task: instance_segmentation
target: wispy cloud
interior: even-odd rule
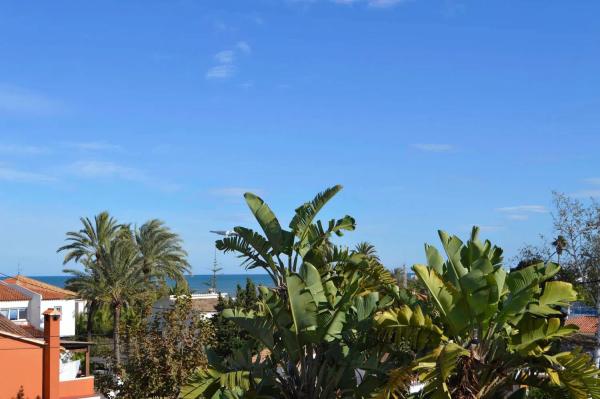
[[[237,43],[236,47],[242,52],[246,54],[250,54],[252,51],[251,47],[248,43],[244,41],[241,41]]]
[[[542,205],[519,205],[517,206],[513,206],[497,208],[496,210],[500,212],[509,213],[523,212],[532,213],[548,213],[548,209]]]
[[[583,179],[584,183],[590,184],[593,185],[600,185],[600,177],[593,177],[589,178]]]
[[[235,65],[236,57],[239,54],[249,55],[251,52],[251,47],[246,41],[240,41],[235,46],[233,50],[229,49],[223,50],[215,54],[214,58],[217,64],[208,69],[204,77],[209,80],[217,79],[221,79],[221,80],[229,78],[234,75],[237,69]]]
[[[405,3],[410,0],[369,0],[368,2],[369,6],[379,8],[387,8],[395,6],[400,4]]]
[[[47,183],[51,182],[56,181],[55,177],[45,174],[28,171],[20,170],[8,167],[4,167],[0,166],[0,180],[3,181],[13,182],[36,183]]]
[[[587,190],[583,190],[577,191],[571,194],[572,197],[581,198],[596,198],[600,197],[600,189],[585,189]]]
[[[69,142],[64,144],[69,147],[84,151],[121,151],[122,147],[118,145],[100,141],[91,141],[87,142]]]
[[[224,65],[219,65],[212,67],[207,71],[205,75],[206,79],[225,79],[230,77],[234,74],[235,70],[234,66],[230,64],[222,64]]]
[[[496,211],[505,214],[508,219],[513,220],[519,220],[517,221],[527,220],[531,214],[542,214],[550,212],[545,206],[541,205],[518,205],[516,206],[510,206],[506,207],[496,208]]]
[[[418,144],[413,144],[413,147],[419,150],[427,152],[437,152],[435,153],[449,152],[453,151],[455,148],[454,146],[450,144],[436,143],[416,143]]]
[[[108,161],[79,161],[69,165],[68,170],[74,175],[87,178],[98,178],[115,177],[127,180],[138,181],[146,181],[146,176],[142,172],[136,169],[124,166],[114,162]]]
[[[216,61],[222,64],[229,64],[233,62],[234,60],[234,52],[231,50],[225,50],[218,52],[214,57]]]
[[[219,188],[214,188],[208,191],[212,195],[222,197],[237,198],[241,198],[246,192],[250,192],[261,196],[264,192],[263,190],[258,188],[240,187],[221,187]]]
[[[0,113],[17,114],[40,116],[52,115],[63,112],[65,108],[64,104],[56,100],[36,92],[17,87],[0,85]]]
[[[50,152],[49,148],[45,147],[28,145],[8,144],[4,144],[0,143],[0,153],[12,155],[36,155]]]
[[[367,4],[369,7],[380,8],[389,8],[409,1],[411,0],[330,0],[333,2],[339,4],[343,4],[347,5],[363,3]],[[306,0],[309,1],[311,0]]]
[[[597,188],[597,186],[600,186],[600,177],[590,177],[582,180],[585,184],[592,186],[591,188],[587,188],[571,193],[570,192],[570,196],[577,198],[596,198],[600,197],[600,189]]]
[[[91,179],[117,179],[139,183],[159,189],[163,191],[175,191],[180,188],[178,185],[158,180],[141,170],[123,165],[110,161],[99,161],[92,160],[88,161],[80,161],[73,163],[67,167],[67,172],[72,175],[82,178]]]

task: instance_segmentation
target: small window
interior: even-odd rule
[[[27,308],[10,308],[8,309],[0,309],[0,315],[1,315],[13,321],[20,320],[26,320],[27,318]]]
[[[54,309],[60,311],[62,315],[62,306],[54,306]]]

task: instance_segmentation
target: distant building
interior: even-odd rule
[[[11,321],[28,331],[34,336],[40,337],[44,328],[44,322],[43,311],[49,308],[59,310],[62,315],[60,322],[61,336],[75,336],[76,317],[85,310],[85,301],[78,298],[78,295],[74,292],[27,277],[19,275],[18,276],[0,281],[0,314]]]
[[[191,294],[192,309],[200,313],[205,318],[210,318],[217,314],[216,306],[218,302],[219,294],[224,298],[228,297],[226,293],[207,293],[205,294]],[[170,309],[176,301],[177,297],[178,296],[172,295],[171,296],[162,298],[158,301],[153,305],[154,313],[164,311]]]

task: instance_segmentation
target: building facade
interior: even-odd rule
[[[78,298],[76,293],[30,278],[21,275],[0,281],[0,314],[16,324],[21,326],[36,336],[40,337],[44,328],[44,321],[43,312],[50,308],[60,311],[62,315],[60,323],[62,337],[75,336],[76,317],[85,309],[85,301]]]

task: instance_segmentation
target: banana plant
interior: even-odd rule
[[[239,226],[234,228],[235,235],[216,241],[216,246],[219,250],[236,253],[247,269],[262,268],[269,274],[276,287],[282,286],[288,273],[297,272],[303,260],[309,260],[314,265],[321,268],[325,263],[327,254],[331,255],[330,250],[330,239],[331,235],[342,236],[345,231],[351,231],[355,229],[355,219],[347,215],[339,219],[331,219],[325,224],[316,218],[321,209],[343,188],[339,184],[316,195],[313,200],[307,202],[296,208],[288,229],[284,229],[270,207],[259,197],[252,193],[245,193],[244,196],[247,204],[259,225],[263,234],[248,228]]]
[[[347,280],[340,290],[335,282],[338,276],[335,271],[323,274],[312,264],[303,262],[298,272],[289,272],[285,278],[286,294],[260,286],[260,310],[256,312],[230,309],[224,311],[224,316],[233,321],[257,340],[265,350],[266,357],[252,362],[250,354],[235,355],[246,360],[212,362],[208,371],[199,371],[196,378],[185,391],[188,398],[205,397],[261,397],[316,398],[355,397],[358,391],[366,395],[385,378],[386,371],[380,363],[386,349],[370,336],[374,326],[374,315],[394,300],[393,295],[383,296],[377,291],[366,292],[361,287],[362,274],[358,271],[351,276],[343,275]]]
[[[412,267],[418,278],[427,289],[429,297],[439,314],[437,321],[444,333],[433,350],[414,361],[404,372],[425,385],[419,397],[440,399],[453,398],[488,398],[523,397],[528,387],[535,387],[547,392],[553,397],[600,398],[599,372],[592,364],[588,356],[577,352],[557,353],[553,345],[561,338],[576,332],[577,327],[563,324],[561,310],[576,299],[576,293],[570,283],[553,280],[560,268],[554,263],[538,263],[522,269],[508,272],[503,266],[502,250],[488,241],[482,242],[478,239],[478,228],[474,228],[469,241],[465,244],[459,238],[440,231],[439,235],[446,255],[445,259],[435,247],[425,245],[427,264]],[[408,394],[406,378],[398,378],[399,369],[389,375],[388,381],[379,391],[380,397],[404,397]],[[379,317],[381,329],[388,334],[402,334],[409,323],[390,323],[394,319],[392,310],[388,310]],[[417,333],[413,326],[413,334],[426,334],[433,328],[428,325]]]

